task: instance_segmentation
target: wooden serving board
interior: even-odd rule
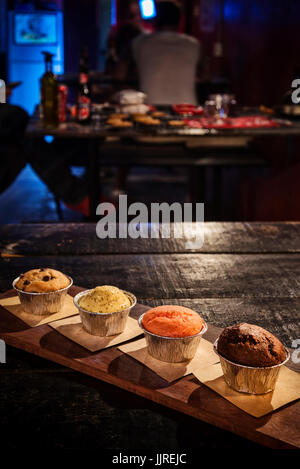
[[[0,337],[8,344],[112,384],[163,405],[184,413],[211,424],[272,448],[300,448],[300,401],[292,403],[270,414],[258,419],[253,417],[242,411],[199,382],[192,374],[172,383],[168,383],[143,365],[114,347],[93,354],[60,334],[48,325],[31,328],[0,306]],[[213,342],[222,329],[210,325],[204,338]],[[148,308],[138,304],[132,312],[137,317]],[[77,287],[72,287],[69,292],[73,296],[83,289]],[[1,298],[12,296],[16,293],[11,290],[1,295]],[[287,365],[296,371],[300,371],[300,367],[291,362]]]

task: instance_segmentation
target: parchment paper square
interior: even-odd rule
[[[45,324],[49,323],[56,320],[68,317],[78,314],[78,310],[74,304],[73,299],[69,294],[66,294],[62,309],[58,312],[40,316],[28,313],[23,311],[20,301],[18,296],[6,298],[0,300],[0,305],[6,309],[11,313],[20,319],[28,325],[32,327],[36,327]]]
[[[116,345],[136,337],[142,333],[137,321],[131,317],[128,317],[127,323],[125,329],[122,333],[108,337],[101,337],[92,335],[85,331],[82,325],[81,320],[79,315],[73,316],[73,317],[51,322],[50,326],[66,337],[92,352],[93,352]]]
[[[154,358],[148,354],[145,338],[117,347],[118,349],[142,363],[164,379],[169,382],[171,382],[179,378],[192,373],[194,368],[202,365],[205,366],[218,362],[218,358],[214,352],[212,344],[206,340],[202,338],[194,359],[181,363],[170,363],[161,361]]]
[[[254,395],[238,392],[230,388],[226,383],[224,379],[221,364],[219,363],[211,366],[194,369],[193,373],[199,381],[213,390],[239,408],[251,415],[258,418],[263,416],[291,402],[300,398],[300,374],[289,369],[285,366],[281,367],[275,389],[274,391],[263,395]]]

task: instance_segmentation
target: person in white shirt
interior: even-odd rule
[[[197,104],[196,89],[195,91],[197,67],[200,57],[200,44],[198,40],[190,36],[178,33],[178,29],[180,20],[180,9],[172,2],[162,2],[157,4],[156,32],[148,34],[142,34],[133,40],[132,47],[133,57],[136,63],[139,78],[140,88],[147,96],[148,103],[159,105],[169,105],[182,103],[193,104]]]

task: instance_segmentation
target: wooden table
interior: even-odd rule
[[[110,129],[106,126],[101,126],[98,128],[92,125],[84,126],[73,122],[60,124],[58,128],[44,129],[39,120],[33,119],[28,126],[26,132],[27,136],[37,136],[51,135],[62,138],[100,138],[114,136],[138,138],[144,135],[156,139],[172,137],[178,138],[178,140],[190,140],[205,136],[213,137],[226,136],[244,137],[248,136],[252,137],[269,136],[300,136],[300,123],[295,120],[291,121],[283,120],[289,123],[280,127],[260,128],[217,129],[201,129],[191,128],[175,129],[164,127],[157,130],[150,130],[138,128]]]
[[[300,135],[300,124],[296,122],[277,128],[243,129],[218,130],[214,129],[194,129],[190,128],[174,129],[164,127],[155,131],[141,128],[117,129],[112,130],[104,126],[97,128],[93,125],[83,126],[73,122],[61,124],[58,128],[44,129],[39,120],[33,120],[29,123],[26,133],[26,137],[32,140],[41,139],[50,134],[57,139],[68,139],[72,140],[81,139],[86,141],[86,167],[89,183],[90,211],[90,218],[95,219],[96,208],[99,202],[101,186],[99,176],[100,166],[120,166],[147,165],[181,166],[192,167],[197,181],[198,193],[196,197],[198,201],[203,202],[205,194],[205,171],[208,166],[214,169],[213,185],[214,211],[217,220],[219,219],[221,200],[221,168],[226,167],[260,167],[266,164],[263,156],[258,154],[252,147],[254,139],[262,137],[282,136],[287,138],[289,142],[289,154],[292,154],[292,137]],[[110,142],[117,146],[118,151],[106,158],[102,156],[101,147],[104,142]],[[134,153],[135,148],[139,149],[137,157],[126,157],[125,161],[122,153],[125,147],[129,148]],[[156,149],[168,146],[173,145],[171,155],[165,155]],[[176,146],[185,149],[184,154],[180,153],[177,157]],[[143,150],[150,146],[150,155]]]
[[[141,303],[152,305],[175,303],[197,309],[209,323],[222,327],[241,321],[256,323],[272,331],[290,348],[293,340],[300,337],[300,223],[206,223],[205,228],[205,243],[201,250],[187,252],[184,245],[185,239],[128,240],[100,240],[96,238],[95,224],[4,225],[0,227],[1,271],[0,287],[3,292],[11,287],[11,280],[20,273],[36,266],[51,266],[72,275],[75,284],[86,288],[101,284],[115,284],[135,293]],[[29,445],[33,435],[37,444],[51,447],[153,449],[168,448],[172,449],[204,447],[253,448],[259,443],[267,446],[289,448],[299,446],[300,428],[291,433],[287,427],[283,429],[279,440],[273,437],[280,427],[281,411],[274,412],[271,416],[258,420],[246,415],[242,416],[252,429],[246,432],[242,423],[235,425],[236,408],[230,404],[230,411],[214,422],[204,404],[197,416],[203,422],[175,411],[188,412],[174,405],[174,393],[196,386],[192,376],[185,378],[181,384],[163,385],[150,370],[142,376],[161,390],[163,406],[76,372],[18,350],[8,347],[6,365],[0,364],[2,395],[0,406],[1,422],[7,429],[5,444],[12,448]],[[150,397],[143,391],[145,383],[141,382],[133,391],[142,396]],[[299,425],[300,405],[298,401],[292,409]],[[133,360],[126,356],[123,361],[124,373]],[[212,395],[208,389],[206,399]]]

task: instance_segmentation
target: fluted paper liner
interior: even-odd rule
[[[193,373],[194,368],[197,368],[201,366],[205,366],[215,363],[219,361],[213,350],[213,344],[202,338],[194,358],[185,362],[177,363],[164,362],[153,357],[147,352],[147,347],[145,338],[141,339],[118,347],[121,351],[129,355],[146,366],[167,381],[171,382],[186,375]]]
[[[242,410],[255,417],[261,417],[287,404],[300,398],[300,374],[289,369],[283,365],[280,369],[279,374],[274,391],[261,395],[257,395],[242,393],[234,390],[227,385],[224,379],[221,364],[219,363],[210,366],[193,369],[193,373],[199,381],[222,396],[224,398]]]
[[[105,337],[91,335],[83,328],[80,316],[78,315],[72,317],[53,322],[49,325],[66,337],[92,352],[98,351],[124,342],[138,336],[142,333],[137,320],[129,316],[127,320],[125,328],[123,332],[113,336]],[[77,308],[76,311],[78,313]]]
[[[24,312],[18,296],[15,296],[3,299],[0,300],[0,305],[31,327],[35,327],[68,317],[73,316],[78,314],[78,311],[74,304],[73,299],[68,293],[64,299],[63,305],[60,311],[56,313],[44,314],[40,316]]]

